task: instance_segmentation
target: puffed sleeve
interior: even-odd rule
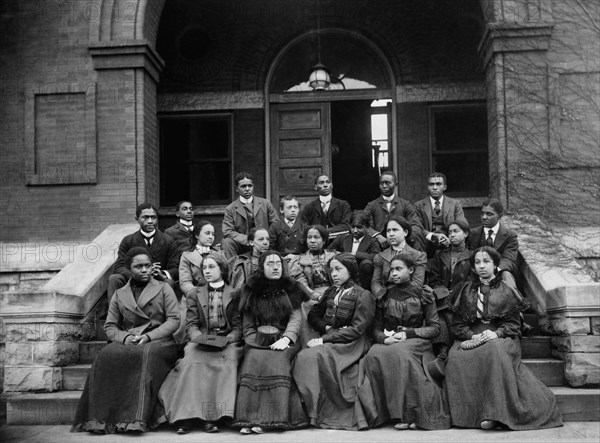
[[[374,259],[374,270],[371,282],[371,291],[373,296],[377,299],[379,299],[384,296],[386,292],[386,288],[382,281],[383,271],[383,266],[384,258],[379,254],[377,254]]]
[[[359,287],[355,286],[354,290],[359,290],[360,294],[357,300],[355,311],[350,325],[344,328],[332,328],[328,330],[322,338],[324,343],[349,343],[363,336],[371,325],[375,314],[375,299],[370,292]]]

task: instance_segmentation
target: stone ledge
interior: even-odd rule
[[[565,365],[565,379],[569,386],[576,388],[585,387],[596,387],[600,386],[600,353],[585,353],[573,352],[573,353],[553,351],[554,356],[563,360]]]
[[[22,243],[14,242],[0,242],[0,261],[2,274],[24,272],[46,272],[59,271],[67,265],[75,260],[76,256],[76,248],[84,244],[76,241],[47,241],[45,242]]]
[[[600,352],[600,337],[592,335],[570,335],[572,336],[560,337],[552,337],[552,343],[555,349],[559,352],[565,352],[570,353],[575,352],[592,353],[596,353]]]
[[[4,392],[42,391],[47,392],[59,391],[62,383],[62,368],[58,367],[39,366],[21,367],[17,367],[5,365]]]

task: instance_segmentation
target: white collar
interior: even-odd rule
[[[199,244],[196,245],[196,250],[201,253],[204,253],[211,252],[211,248],[209,247],[203,246]]]
[[[148,238],[152,238],[156,233],[156,229],[151,232],[152,233],[147,233],[144,231],[140,229],[140,233],[145,237]]]
[[[208,283],[209,286],[213,288],[217,289],[224,286],[225,283],[222,279],[221,281],[213,283],[212,282]]]
[[[289,220],[285,218],[284,217],[284,221],[287,225],[292,226],[293,226],[294,223],[295,225],[295,220]]]
[[[319,195],[319,200],[323,203],[330,203],[332,198],[332,194],[327,195],[329,196],[323,196]]]
[[[395,196],[395,194],[390,195],[392,196],[387,197],[383,195],[380,196],[382,197],[384,201],[388,202],[392,202],[394,200]]]
[[[430,197],[429,196],[432,208],[434,209],[436,200],[434,198]],[[438,202],[439,200],[440,208],[443,205],[444,195],[443,195],[439,198]]]
[[[353,238],[353,243],[359,243],[363,240],[364,236],[358,239]]]
[[[486,228],[485,232],[487,237],[487,235],[489,230],[491,230],[492,231],[494,236],[496,236],[498,232],[500,224],[499,221],[494,227],[490,228]]]
[[[397,251],[402,252],[404,249],[406,245],[406,241],[403,241],[400,245],[396,246],[392,246],[392,249]]]
[[[239,198],[242,204],[251,205],[253,201],[253,196],[248,199],[243,198],[245,197],[240,196]]]
[[[180,218],[179,223],[187,227],[193,227],[193,222],[189,221],[189,222],[182,219],[181,220]]]

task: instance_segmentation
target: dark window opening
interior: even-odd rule
[[[160,121],[160,145],[161,161],[160,166],[161,206],[174,206],[179,200],[189,200],[196,206],[229,204],[232,194],[231,186],[232,180],[232,127],[231,116],[161,116]]]
[[[448,193],[454,197],[470,197],[487,196],[489,192],[488,137],[487,124],[487,112],[484,104],[470,104],[466,105],[430,106],[431,138],[432,170],[444,173],[448,181]]]

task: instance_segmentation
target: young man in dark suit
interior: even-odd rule
[[[388,247],[387,240],[383,232],[390,217],[397,216],[405,218],[411,226],[411,234],[408,240],[409,245],[420,251],[425,251],[425,241],[421,222],[413,205],[408,201],[396,195],[397,178],[394,172],[390,171],[382,172],[379,184],[381,195],[376,199],[368,203],[365,210],[371,221],[371,227],[368,231],[369,235],[375,237],[380,243],[382,250]]]
[[[279,218],[275,209],[269,200],[255,196],[254,195],[253,177],[247,172],[240,172],[235,177],[235,188],[240,197],[226,207],[222,224],[223,239],[221,244],[221,248],[224,254],[228,259],[251,250],[248,239],[248,232],[254,227],[268,230],[270,225],[276,222]]]
[[[487,245],[494,247],[501,255],[499,269],[511,272],[514,275],[516,271],[516,262],[519,248],[517,234],[500,222],[504,212],[503,206],[499,200],[493,199],[485,201],[482,206],[481,215],[482,226],[477,227],[471,230],[471,234],[467,240],[469,249],[474,250],[481,246]]]
[[[428,258],[432,258],[436,249],[443,249],[450,246],[449,238],[446,235],[449,224],[458,220],[466,221],[462,207],[460,202],[445,195],[444,193],[447,188],[446,176],[442,173],[435,172],[429,175],[428,182],[428,186],[429,196],[415,203],[415,208],[422,224],[426,242],[426,250]]]
[[[158,223],[158,212],[155,206],[148,202],[137,205],[135,218],[141,228],[134,233],[124,237],[119,246],[117,258],[114,264],[113,274],[109,276],[107,288],[107,295],[109,303],[115,291],[125,285],[131,276],[131,272],[125,265],[127,253],[132,247],[145,247],[150,253],[153,265],[151,273],[154,279],[167,282],[173,289],[178,278],[179,259],[180,255],[174,240],[168,235],[163,233],[157,229]]]
[[[370,290],[371,282],[374,270],[373,260],[376,254],[380,252],[381,248],[379,242],[374,238],[366,233],[370,223],[369,216],[363,211],[356,210],[352,212],[350,223],[352,233],[339,236],[331,243],[330,249],[340,252],[348,252],[355,256],[359,266],[359,271],[360,285],[365,289]]]
[[[181,201],[177,203],[176,210],[176,216],[178,217],[178,221],[172,226],[166,229],[164,233],[172,237],[175,242],[179,252],[182,253],[191,249],[192,246],[193,232],[194,227],[193,222],[194,213],[192,203],[188,201]]]
[[[305,206],[301,213],[300,217],[302,222],[308,225],[323,225],[328,231],[330,240],[342,234],[349,233],[350,227],[351,208],[348,202],[343,200],[338,199],[332,196],[333,185],[329,176],[325,175],[321,175],[315,178],[314,190],[320,194],[318,198]]]

